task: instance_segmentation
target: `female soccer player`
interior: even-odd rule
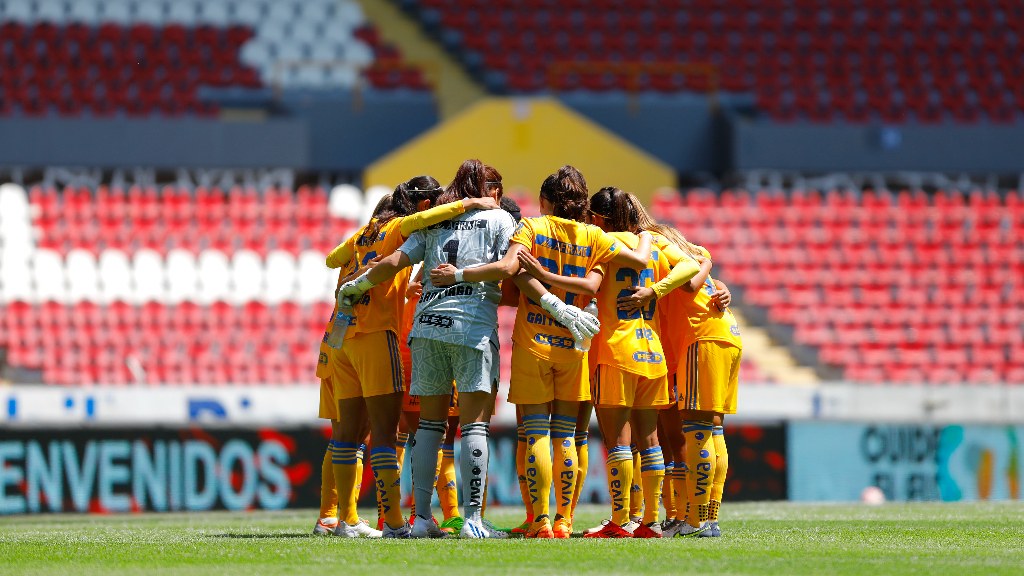
[[[410,335],[413,369],[411,394],[420,397],[420,420],[412,453],[416,508],[411,536],[436,538],[445,535],[431,520],[431,499],[438,449],[445,434],[445,420],[451,400],[451,384],[454,379],[458,390],[461,431],[461,476],[463,484],[464,522],[459,535],[470,538],[500,538],[508,535],[486,527],[481,516],[488,461],[488,428],[498,381],[499,353],[497,331],[497,309],[502,294],[497,281],[473,283],[460,278],[457,286],[439,289],[430,278],[426,279]],[[504,210],[470,212],[412,235],[401,247],[357,280],[342,287],[343,295],[359,297],[363,291],[384,281],[416,262],[422,261],[428,270],[445,263],[458,267],[478,266],[499,261],[507,251],[515,226],[512,216]],[[466,160],[458,170],[454,179],[439,201],[489,196],[497,201],[502,191],[501,176],[495,169],[476,160]]]
[[[384,518],[383,538],[407,538],[411,534],[400,510],[400,475],[396,451],[397,424],[400,416],[404,384],[397,338],[408,277],[407,271],[390,282],[369,289],[352,303],[354,319],[348,329],[341,350],[335,355],[332,376],[339,413],[342,417],[340,429],[340,447],[336,444],[337,465],[335,469],[339,493],[355,484],[355,456],[358,440],[357,417],[349,417],[366,410],[371,428],[370,460],[373,468],[379,509]],[[433,210],[427,210],[436,201],[442,190],[437,181],[428,176],[420,176],[398,186],[391,195],[391,205],[327,256],[327,267],[337,268],[354,258],[358,268],[365,268],[376,258],[390,255],[415,231],[470,210],[498,207],[493,199],[468,199],[438,206]],[[339,524],[334,534],[349,537],[374,537],[357,522],[356,510],[341,500],[339,507]],[[344,289],[355,281],[344,283],[338,299],[345,297]]]
[[[654,305],[643,311],[626,312],[617,310],[617,299],[636,287],[647,286],[672,274],[672,285],[681,284],[701,272],[698,263],[662,237],[655,236],[656,248],[643,268],[618,265],[614,262],[596,267],[600,274],[584,279],[558,277],[543,269],[528,256],[522,257],[529,272],[544,282],[568,290],[597,291],[601,330],[594,340],[589,355],[592,394],[603,436],[610,445],[607,462],[609,487],[613,511],[611,522],[588,537],[609,538],[632,537],[653,538],[662,536],[657,522],[664,463],[656,432],[657,411],[669,404],[666,370]],[[639,245],[640,222],[637,198],[617,188],[605,187],[590,199],[590,220],[624,245],[633,249]],[[631,532],[622,527],[629,522],[630,488],[633,482],[633,461],[630,445],[631,435],[639,450],[645,512],[641,525]]]
[[[584,361],[587,353],[577,348],[597,332],[599,321],[578,309],[577,294],[553,287],[549,291],[537,280],[525,272],[514,276],[521,293],[513,337],[512,369],[509,398],[521,410],[527,443],[526,476],[535,519],[526,537],[547,538],[568,538],[571,533],[571,505],[575,483],[577,455],[574,440],[579,403],[590,399],[589,375]],[[518,271],[519,254],[530,253],[547,271],[565,276],[585,277],[599,264],[610,262],[644,268],[650,256],[651,234],[642,234],[636,251],[626,248],[598,227],[585,224],[589,196],[583,175],[572,166],[565,166],[546,178],[540,189],[541,217],[523,219],[505,258],[497,264],[457,271],[468,281],[491,277],[493,273],[511,274]],[[557,513],[553,524],[549,515],[549,500],[552,478],[557,478]],[[560,445],[553,460],[550,452],[552,440]],[[432,271],[431,276],[446,274],[450,272]]]
[[[716,484],[724,486],[724,468],[719,476],[717,450],[725,451],[724,434],[714,428],[723,424],[724,414],[735,413],[742,344],[736,319],[727,308],[729,296],[725,287],[708,276],[692,294],[679,291],[670,294],[664,300],[667,317],[677,322],[686,316],[688,329],[683,332],[677,376],[684,375],[683,387],[679,387],[679,407],[683,421],[685,480],[685,493],[688,504],[686,521],[673,529],[680,536],[704,536],[721,535],[716,523],[722,493],[713,494]],[[621,309],[634,310],[647,306],[656,296],[664,295],[665,285],[659,282],[649,288],[641,288],[620,301]],[[677,231],[664,226],[661,231],[683,250],[710,260],[710,253],[702,247],[691,244]],[[727,453],[720,463],[727,469]],[[714,525],[710,518],[715,515]]]

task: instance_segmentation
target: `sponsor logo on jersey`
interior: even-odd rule
[[[739,326],[735,324],[730,326],[730,333],[736,336],[740,336],[740,331]]]
[[[632,356],[633,360],[637,362],[657,364],[662,363],[664,359],[663,355],[655,352],[651,352],[635,351]]]
[[[463,221],[457,220],[451,220],[429,226],[427,229],[430,230],[440,229],[447,230],[464,230],[482,229],[487,227],[487,220],[467,220]]]
[[[562,241],[544,235],[538,234],[535,238],[535,245],[554,250],[572,256],[590,257],[592,250],[591,246],[587,246],[577,245]],[[614,251],[615,247],[614,244],[611,250]]]
[[[569,349],[573,348],[575,343],[573,339],[568,337],[544,334],[536,334],[534,337],[535,342],[552,347]]]
[[[454,320],[450,317],[442,315],[425,313],[418,316],[418,320],[419,324],[449,328],[453,326]]]
[[[459,296],[468,296],[473,294],[474,290],[472,285],[459,284],[440,290],[432,290],[422,295],[421,302],[428,302],[440,297]]]

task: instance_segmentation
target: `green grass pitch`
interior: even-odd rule
[[[891,504],[875,507],[856,505],[810,505],[786,503],[726,503],[721,514],[722,538],[657,540],[479,541],[353,541],[310,535],[317,511],[86,516],[28,516],[0,518],[0,574],[89,574],[148,573],[154,570],[161,574],[331,574],[335,575],[508,574],[872,574],[972,575],[1024,574],[1024,502],[967,504]],[[577,530],[593,525],[607,513],[605,507],[587,506],[578,511]],[[514,525],[523,519],[519,508],[490,510],[489,517],[499,525]]]

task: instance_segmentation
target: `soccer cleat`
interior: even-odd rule
[[[319,518],[314,526],[313,531],[313,535],[329,535],[333,533],[338,524],[338,518]]]
[[[479,521],[470,520],[466,520],[462,526],[459,534],[461,538],[478,539],[503,538],[507,538],[508,535],[493,528],[493,526],[487,526],[483,520]]]
[[[461,516],[454,516],[443,521],[440,525],[440,529],[450,534],[456,534],[460,533],[465,521]]]
[[[382,533],[382,537],[386,539],[409,539],[412,535],[412,531],[407,524],[403,522],[398,528],[392,528],[385,523]]]
[[[510,537],[507,531],[500,529],[495,526],[488,520],[485,518],[481,520],[481,524],[487,533],[489,538],[503,539]]]
[[[635,519],[629,519],[631,520],[621,527],[627,532],[631,534],[639,527],[642,526],[642,523]]]
[[[508,531],[512,534],[524,535],[528,533],[530,528],[532,525],[532,520],[528,519],[518,526],[513,528]]]
[[[699,527],[692,527],[689,523],[683,522],[678,529],[674,537],[689,537],[700,536],[702,532],[706,531],[709,528],[710,524],[705,522]]]
[[[663,536],[661,526],[655,522],[650,523],[652,524],[646,525],[642,524],[633,531],[632,538],[662,538]]]
[[[676,519],[669,520],[666,520],[662,525],[662,538],[670,538],[674,537],[681,527],[685,523]]]
[[[555,520],[552,529],[554,538],[563,539],[569,539],[572,533],[572,528],[570,522],[565,518],[559,518]]]
[[[358,522],[352,526],[343,521],[339,521],[333,533],[336,536],[346,538],[372,538],[374,539],[382,537],[382,532],[374,529],[368,525],[362,522]]]
[[[445,538],[448,534],[440,529],[433,519],[427,519],[417,515],[414,517],[413,524],[410,531],[411,538]]]
[[[698,535],[701,537],[721,537],[721,531],[718,524],[718,520],[707,523],[707,529],[703,532]]]
[[[585,536],[599,532],[607,525],[610,523],[610,518],[606,518],[601,521],[599,525],[588,529],[584,531],[584,536]]]
[[[609,521],[601,529],[596,532],[584,534],[584,538],[631,538],[632,534],[628,532],[621,526]]]
[[[543,518],[534,522],[525,537],[530,538],[547,539],[554,538],[553,532],[549,518],[543,516]]]

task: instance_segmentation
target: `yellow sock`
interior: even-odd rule
[[[711,491],[711,501],[709,504],[709,521],[717,521],[719,508],[723,498],[724,486],[726,479],[728,468],[728,453],[724,433],[724,428],[720,426],[715,426],[713,432],[713,438],[716,459],[715,470]]]
[[[445,520],[459,515],[458,504],[458,496],[453,444],[441,444],[441,457],[439,461],[439,469],[435,485],[441,509]]]
[[[400,469],[404,468],[404,458],[409,438],[409,433],[397,433],[396,452],[396,457],[398,461]]]
[[[395,450],[388,447],[379,446],[370,449],[370,458],[375,480],[379,508],[385,522],[392,528],[400,527],[405,521],[400,508],[400,473]]]
[[[676,462],[673,476],[671,480],[672,488],[675,493],[676,503],[676,520],[684,521],[690,508],[690,499],[686,484],[687,478],[687,466],[685,462]]]
[[[338,509],[338,494],[335,485],[333,469],[333,464],[334,442],[330,440],[322,462],[321,479],[320,518],[332,518],[337,517]]]
[[[715,447],[712,438],[713,425],[709,422],[700,422],[688,421],[683,423],[683,431],[686,437],[686,451],[688,471],[687,478],[687,490],[692,498],[691,507],[688,513],[687,521],[692,526],[698,526],[703,522],[708,520],[711,495],[711,485],[715,472]],[[697,506],[695,511],[692,506]]]
[[[659,503],[662,491],[662,486],[665,474],[665,468],[662,451],[659,445],[640,451],[641,461],[641,480],[644,502],[644,511],[642,523],[647,525],[658,521],[660,508]]]
[[[527,522],[532,522],[534,517],[529,490],[525,474],[525,467],[527,451],[527,441],[524,426],[520,424],[517,428],[516,468],[521,495],[527,518]]]
[[[588,435],[588,431],[577,431],[574,437],[577,454],[577,469],[570,513],[570,517],[574,516],[575,510],[578,504],[586,478],[588,474],[589,460]]]
[[[665,476],[663,481],[662,504],[664,506],[667,520],[673,520],[676,516],[676,501],[674,488],[672,482],[674,474],[674,462],[667,462],[665,465]]]
[[[628,446],[619,445],[611,448],[608,453],[606,464],[609,492],[612,505],[611,521],[619,525],[623,525],[629,521],[629,512],[633,469],[631,452]]]
[[[360,476],[357,471],[357,459],[358,444],[340,442],[334,441],[335,448],[332,460],[332,465],[336,488],[339,495],[347,495],[346,498],[339,498],[338,514],[339,520],[345,522],[350,525],[354,525],[358,520],[357,504],[358,490],[358,480]]]
[[[570,518],[572,511],[572,503],[576,482],[576,474],[578,463],[578,457],[574,441],[576,418],[555,414],[550,420],[551,432],[551,441],[554,448],[552,475],[556,482],[556,495],[557,517]]]
[[[643,487],[641,481],[641,459],[635,444],[631,445],[631,452],[633,464],[632,483],[630,495],[630,502],[629,511],[630,519],[639,518],[643,511],[644,500],[643,493]]]
[[[548,415],[537,414],[523,416],[523,424],[527,439],[527,450],[524,468],[529,496],[535,523],[542,517],[548,517],[550,511],[549,502],[552,478],[552,466],[550,440],[549,436],[550,431]]]

